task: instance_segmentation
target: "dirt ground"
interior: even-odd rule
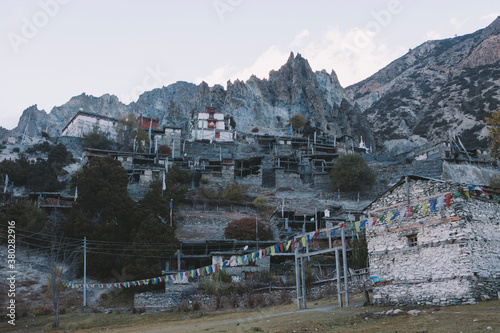
[[[53,316],[41,316],[34,318],[23,318],[16,322],[16,327],[8,327],[6,322],[0,323],[0,332],[124,332],[128,333],[145,332],[316,332],[473,332],[477,331],[500,332],[500,300],[496,299],[472,305],[444,307],[406,308],[370,306],[360,306],[362,295],[354,295],[351,308],[338,308],[336,298],[327,298],[309,303],[307,310],[298,310],[296,304],[291,304],[253,309],[241,309],[211,312],[181,312],[177,311],[142,313],[71,313],[61,316],[61,326],[57,329],[51,327]],[[407,312],[415,308],[419,313],[413,314]],[[397,315],[391,312],[397,309],[402,310]]]

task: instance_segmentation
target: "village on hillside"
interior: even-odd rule
[[[299,308],[306,308],[308,299],[337,295],[340,307],[349,305],[349,293],[366,292],[366,302],[381,305],[441,305],[470,304],[497,296],[500,289],[500,189],[490,183],[499,171],[486,149],[466,149],[457,137],[397,156],[383,156],[375,153],[362,137],[324,137],[316,133],[305,135],[292,119],[279,135],[240,133],[231,125],[231,118],[208,105],[184,128],[159,126],[159,120],[138,113],[117,119],[79,110],[63,128],[60,136],[33,143],[25,138],[11,138],[3,143],[0,164],[2,221],[43,216],[50,222],[39,228],[35,223],[17,221],[18,263],[33,270],[38,255],[47,259],[49,276],[61,256],[53,256],[53,242],[57,240],[59,251],[66,236],[76,257],[60,276],[52,275],[69,291],[88,296],[88,306],[99,307],[99,296],[111,290],[136,289],[133,307],[154,310],[191,306],[200,302],[219,304],[221,295],[229,302],[248,303],[250,295],[261,293],[286,300],[294,299]],[[340,168],[337,162],[346,156],[359,156],[367,168],[355,176],[364,179],[369,170],[375,175],[369,186],[361,188],[337,181],[334,171]],[[113,197],[119,207],[107,207],[99,193],[102,183],[85,183],[97,175],[97,165],[122,172],[103,171],[104,181],[125,183],[127,198],[121,197],[111,187],[103,198]],[[24,175],[9,173],[18,162],[47,167],[21,185],[16,181]],[[55,182],[65,182],[65,186],[38,184],[39,176],[57,167]],[[233,291],[220,294],[210,289],[223,290],[221,286],[213,287],[207,281],[232,285]],[[128,209],[137,204],[133,219],[113,210]],[[83,250],[88,250],[89,270],[84,272]],[[126,149],[111,142],[120,137],[129,145]],[[19,212],[27,211],[26,202],[37,213],[27,217]],[[109,232],[117,234],[108,240],[94,238]],[[111,141],[107,146],[97,145],[95,137]],[[110,216],[103,227],[92,230],[106,215]],[[85,204],[96,213],[83,218]],[[133,235],[125,241],[118,234],[125,230]],[[2,224],[1,233],[6,234],[9,230]],[[122,271],[104,269],[121,266]],[[241,299],[230,298],[239,293]]]

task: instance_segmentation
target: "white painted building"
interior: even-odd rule
[[[367,238],[370,276],[373,282],[373,299],[376,304],[409,305],[449,305],[474,303],[481,299],[496,296],[500,288],[500,189],[482,186],[467,186],[416,176],[404,178],[367,207]]]
[[[206,107],[205,112],[199,112],[196,120],[191,128],[190,138],[196,140],[226,141],[233,141],[235,135],[229,123],[229,118],[226,118],[223,113],[217,112],[215,107]]]
[[[79,111],[68,123],[61,132],[63,136],[78,137],[82,137],[84,134],[93,130],[96,125],[101,132],[108,133],[108,138],[112,138],[116,137],[116,128],[118,119],[82,111]]]

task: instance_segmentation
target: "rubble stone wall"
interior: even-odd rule
[[[296,188],[300,188],[303,186],[300,177],[301,176],[297,173],[284,171],[286,170],[282,168],[276,168],[275,171],[275,176],[276,188],[287,187]]]
[[[383,223],[376,223],[371,230],[367,230],[367,236],[370,265],[370,274],[374,283],[373,292],[374,302],[378,304],[424,304],[445,305],[476,302],[483,295],[495,296],[500,287],[500,208],[497,203],[452,196],[449,207],[444,207],[433,212],[428,208],[425,215],[420,208],[407,217],[407,207],[419,205],[433,197],[455,192],[460,188],[450,183],[421,180],[409,180],[409,205],[405,183],[381,197],[369,207],[371,216],[391,216],[393,212],[399,210],[398,216],[391,224]],[[415,245],[411,241],[415,236],[417,240]]]

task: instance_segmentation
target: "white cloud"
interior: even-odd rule
[[[195,78],[195,82],[198,83],[204,81],[211,85],[218,83],[224,85],[229,79],[234,81],[235,79],[246,80],[252,75],[255,75],[260,78],[267,78],[270,70],[277,69],[285,63],[289,53],[280,51],[277,46],[271,46],[261,55],[257,59],[250,67],[240,69],[233,65],[227,64],[214,70],[208,76]]]
[[[389,48],[386,44],[378,42],[378,36],[369,30],[356,27],[345,32],[336,27],[329,27],[326,32],[315,38],[311,37],[309,31],[305,30],[296,35],[294,39],[287,45],[287,49],[281,49],[277,46],[270,46],[250,67],[239,69],[233,65],[227,64],[214,70],[211,74],[196,79],[196,83],[204,81],[212,85],[216,83],[224,84],[229,79],[247,80],[253,74],[260,78],[267,78],[270,70],[277,70],[285,63],[291,51],[299,53],[308,60],[313,70],[320,70],[324,69],[329,72],[333,69],[337,74],[340,81],[344,87],[362,80],[373,74],[407,51],[404,47]]]
[[[295,36],[295,39],[292,41],[291,46],[298,47],[302,46],[304,42],[304,38],[305,40],[310,34],[308,30],[306,29],[305,29]]]
[[[461,20],[459,18],[455,17],[451,19],[450,18],[450,23],[455,29],[459,29],[470,19],[466,18],[465,18]]]
[[[442,34],[436,31],[432,30],[426,33],[426,39],[431,40],[437,40],[442,38]]]
[[[403,48],[391,49],[385,44],[380,42],[377,35],[367,29],[360,28],[356,27],[345,32],[336,27],[331,27],[319,38],[312,41],[298,51],[307,59],[314,70],[320,70],[324,69],[328,71],[334,70],[337,74],[341,83],[344,87],[362,80],[366,78],[382,68],[403,53]]]

